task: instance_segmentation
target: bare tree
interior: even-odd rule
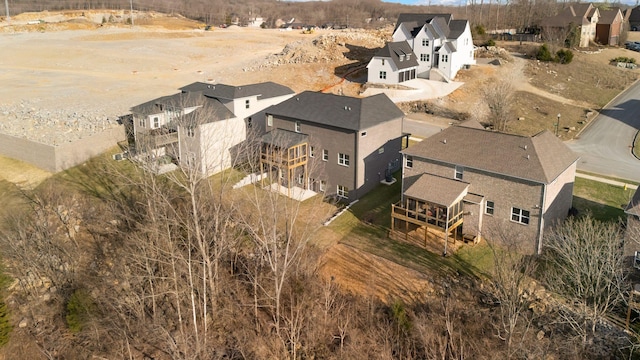
[[[545,234],[544,243],[544,258],[546,262],[545,281],[549,288],[571,299],[575,305],[575,314],[571,311],[563,312],[565,319],[581,338],[583,344],[587,344],[589,335],[595,335],[598,323],[622,300],[625,287],[625,273],[623,269],[622,236],[619,224],[600,222],[588,215],[581,218],[570,218],[564,223]]]
[[[513,118],[512,105],[514,91],[511,79],[493,79],[496,81],[491,81],[489,85],[484,89],[483,98],[489,110],[488,121],[495,131],[507,131],[509,122]]]
[[[499,321],[495,326],[498,337],[506,342],[507,348],[507,358],[510,359],[520,349],[515,345],[521,345],[526,337],[532,320],[528,315],[530,300],[525,294],[525,288],[531,280],[536,268],[536,264],[533,257],[525,255],[522,245],[526,243],[521,234],[506,231],[500,227],[489,232],[487,238],[492,240],[488,242],[493,254],[493,268],[491,274],[490,291],[498,303],[499,313]]]

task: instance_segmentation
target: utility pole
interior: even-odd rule
[[[133,12],[133,3],[132,5],[133,0],[130,0],[130,11],[131,27],[135,26],[134,25]],[[6,1],[8,0],[4,0]]]
[[[10,17],[9,10],[8,0],[5,0],[6,19],[8,23],[10,21]]]

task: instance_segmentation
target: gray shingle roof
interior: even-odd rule
[[[283,129],[275,129],[263,135],[261,139],[263,143],[265,143],[278,146],[282,148],[288,148],[308,141],[308,135],[294,132],[289,130]]]
[[[400,69],[406,69],[412,67],[416,67],[419,65],[416,57],[413,51],[407,41],[401,41],[399,42],[394,42],[388,43],[381,49],[376,53],[376,57],[381,57],[390,58],[393,63]],[[409,53],[409,58],[407,61],[406,56]],[[401,62],[401,56],[405,57]]]
[[[404,195],[413,198],[423,200],[430,203],[451,207],[462,194],[466,195],[469,185],[468,183],[461,181],[429,174],[423,174],[409,187],[404,191]]]
[[[359,98],[309,91],[305,91],[281,103],[267,108],[264,112],[276,116],[351,130],[362,130],[395,119],[403,117],[404,113],[384,94],[375,95],[365,98]]]
[[[544,131],[532,137],[528,137],[494,132],[463,126],[452,126],[402,151],[405,154],[417,157],[504,175],[546,184],[550,183],[571,165],[578,160],[578,156],[573,152],[550,132]]]
[[[450,33],[449,34],[448,38],[451,39],[456,39],[462,35],[462,34],[466,28],[468,21],[466,20],[451,20],[449,24]]]
[[[291,94],[295,92],[288,87],[272,82],[268,82],[253,84],[238,86],[234,86],[222,84],[212,84],[200,82],[195,82],[179,89],[184,92],[202,92],[205,96],[222,99],[235,99],[258,95],[258,99],[264,99]]]
[[[394,28],[394,32],[402,23],[414,23],[421,28],[425,24],[429,22],[436,17],[442,17],[447,25],[453,19],[452,14],[431,14],[409,13],[400,13],[397,22]]]
[[[201,93],[179,93],[161,97],[133,107],[131,109],[132,112],[137,114],[148,115],[160,113],[168,106],[182,108],[202,105],[204,99]]]

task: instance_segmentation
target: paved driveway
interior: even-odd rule
[[[579,138],[567,142],[567,145],[581,156],[578,165],[578,169],[590,172],[631,180],[640,181],[640,161],[632,155],[631,148],[634,138],[640,129],[640,81],[620,95],[594,119],[587,129],[583,131]]]

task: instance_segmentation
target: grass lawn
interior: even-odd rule
[[[439,254],[434,253],[416,245],[393,240],[388,237],[391,218],[391,204],[400,201],[401,181],[397,180],[393,185],[380,185],[362,198],[346,212],[332,222],[324,231],[330,231],[338,234],[338,242],[351,246],[423,273],[436,274],[443,276],[462,274],[474,277],[484,274],[486,269],[482,269],[475,266],[475,261],[484,257],[483,263],[486,263],[487,250],[481,246],[464,246],[461,255],[455,254],[444,258]],[[398,179],[400,178],[400,171],[393,175]]]
[[[628,188],[626,190],[622,187],[603,183],[597,181],[580,178],[575,178],[573,205],[581,215],[588,211],[592,214],[594,218],[603,221],[614,221],[625,217],[624,208],[630,200],[635,190]]]

